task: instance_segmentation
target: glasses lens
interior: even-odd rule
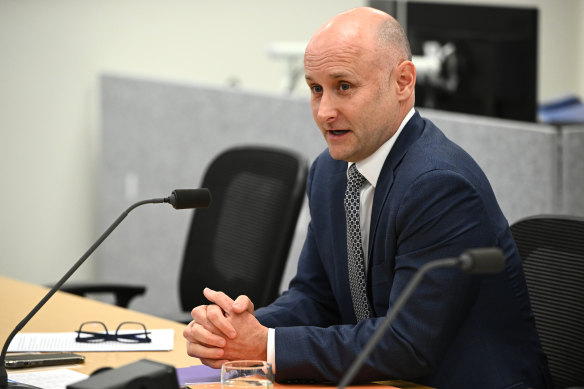
[[[90,342],[92,343],[105,341],[108,337],[108,332],[106,327],[104,323],[100,322],[86,322],[81,324],[80,328],[77,332],[78,334],[76,340],[79,342]]]
[[[118,327],[116,331],[116,340],[120,342],[133,343],[145,343],[152,342],[148,335],[149,333],[146,329],[145,325],[141,323],[135,322],[122,322]]]

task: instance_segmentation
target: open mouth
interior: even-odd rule
[[[334,135],[340,135],[344,134],[348,132],[348,130],[329,130],[329,134],[330,133]]]

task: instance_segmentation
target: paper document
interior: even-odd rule
[[[58,369],[56,370],[40,371],[36,372],[14,373],[9,373],[8,376],[9,380],[39,387],[45,389],[66,389],[67,385],[75,383],[87,378],[87,375],[68,369]]]
[[[8,349],[8,352],[83,352],[106,351],[168,351],[173,349],[174,345],[174,329],[154,329],[149,331],[152,341],[148,343],[129,343],[114,341],[108,341],[93,343],[76,342],[77,332],[71,332],[20,333],[15,336]]]

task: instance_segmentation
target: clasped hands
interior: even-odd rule
[[[268,328],[261,325],[254,315],[254,306],[251,300],[246,296],[240,296],[234,301],[224,293],[205,288],[203,292],[205,296],[212,304],[208,305],[201,305],[194,308],[191,313],[193,320],[184,328],[183,335],[187,341],[187,355],[201,359],[202,363],[213,368],[220,368],[223,363],[230,360],[252,359],[257,360],[267,360],[267,346]]]

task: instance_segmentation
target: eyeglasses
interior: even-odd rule
[[[114,334],[110,334],[105,324],[99,321],[89,321],[81,324],[79,330],[75,331],[77,332],[76,342],[91,343],[95,343],[109,341],[115,341],[127,343],[149,343],[153,340],[147,335],[150,334],[147,330],[144,324],[137,322],[123,322],[119,324]],[[92,330],[97,327],[100,331],[103,327],[103,331],[96,332]]]

